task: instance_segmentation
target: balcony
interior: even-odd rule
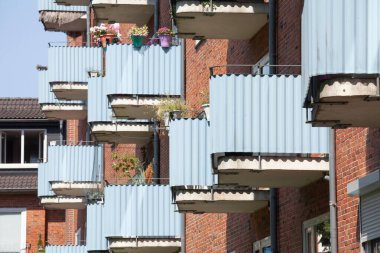
[[[154,0],[92,0],[92,7],[95,13],[96,19],[98,22],[111,23],[134,23],[140,25],[147,24],[152,17],[154,12]]]
[[[250,39],[267,23],[268,9],[268,5],[264,0],[236,1],[233,0],[229,1],[208,1],[204,2],[200,1],[172,0],[173,12],[175,22],[178,29],[179,36],[184,38],[203,39],[239,39],[246,40]]]
[[[86,6],[67,6],[59,5],[53,0],[39,0],[39,4],[38,8],[39,12],[39,19],[42,23],[45,30],[50,31],[72,32],[73,31],[86,31]]]
[[[311,122],[314,126],[339,128],[354,127],[380,127],[380,91],[379,87],[380,57],[379,51],[380,45],[380,25],[378,21],[378,5],[377,1],[364,0],[359,3],[352,1],[323,0],[319,1],[305,0],[302,18],[302,66],[303,84],[306,98],[305,103],[306,107],[312,108]]]
[[[38,195],[41,199],[41,203],[47,208],[57,209],[78,208],[84,208],[86,203],[86,198],[89,194],[94,193],[102,192],[103,168],[103,146],[60,146],[49,146],[48,149],[49,158],[47,163],[40,164],[38,170]]]
[[[212,175],[210,146],[210,128],[206,120],[190,119],[175,120],[170,122],[170,138],[169,142],[170,162],[170,184],[172,187],[172,195],[174,203],[177,205],[179,212],[206,213],[252,213],[268,205],[269,194],[267,190],[259,190],[248,187],[238,187],[222,185],[218,185],[218,181]]]
[[[154,106],[158,104],[164,99],[168,97],[181,97],[184,87],[184,69],[183,46],[173,46],[168,49],[164,49],[159,46],[144,46],[140,49],[136,49],[131,45],[123,44],[125,45],[112,45],[107,48],[107,68],[107,85],[111,86],[108,95],[110,104],[116,117],[122,117],[144,119],[150,119],[155,117],[156,113]]]
[[[174,211],[174,207],[171,203],[170,186],[153,186],[141,185],[137,186],[125,185],[123,186],[109,186],[105,188],[105,199],[104,204],[89,205],[87,215],[87,251],[93,251],[108,250],[111,252],[134,252],[138,253],[153,252],[159,252],[172,253],[179,252],[181,248],[181,222],[180,215]]]
[[[114,116],[112,110],[109,106],[107,96],[110,92],[110,85],[107,85],[107,78],[99,77],[97,78],[90,78],[88,90],[88,103],[89,107],[88,116],[88,121],[90,125],[92,134],[98,142],[115,143],[133,143],[143,145],[147,143],[152,139],[153,133],[153,123],[146,120],[137,120],[119,119]]]
[[[71,101],[61,100],[57,99],[53,92],[51,90],[48,80],[49,70],[38,70],[39,94],[38,99],[42,111],[48,119],[60,119],[64,120],[75,119],[82,119],[86,118],[87,114],[87,107],[84,101],[74,100],[76,101]]]
[[[77,6],[89,6],[90,4],[90,0],[55,0],[55,2],[57,5],[72,6],[70,5]]]
[[[49,71],[48,80],[52,91],[59,100],[87,100],[87,84],[89,76],[88,72],[96,72],[100,74],[103,72],[102,67],[103,62],[102,55],[102,49],[98,47],[83,47],[61,46],[49,46],[48,53],[48,63]]]
[[[325,128],[312,128],[310,124],[306,124],[306,111],[302,107],[302,89],[300,76],[255,75],[222,75],[210,77],[210,109],[212,117],[210,124],[212,161],[214,172],[218,174],[219,184],[264,187],[300,187],[322,178],[328,173],[329,167],[328,159],[329,147],[329,130]]]

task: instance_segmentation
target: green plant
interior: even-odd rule
[[[142,165],[139,159],[135,156],[131,154],[126,154],[118,155],[117,153],[113,153],[112,156],[113,163],[112,164],[112,168],[117,172],[121,171],[126,177],[130,179],[137,174],[142,167]]]
[[[155,107],[157,111],[156,115],[158,120],[164,120],[165,118],[165,113],[168,112],[177,111],[181,111],[186,112],[187,110],[187,106],[185,102],[181,99],[177,98],[167,98],[162,101],[162,102],[155,106]]]
[[[148,36],[149,30],[148,32],[148,27],[145,25],[141,27],[135,26],[133,26],[129,31],[130,36]]]

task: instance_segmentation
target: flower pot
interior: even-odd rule
[[[143,41],[145,37],[146,36],[138,36],[132,35],[131,37],[133,46],[137,48],[139,48],[143,45]]]
[[[209,104],[203,104],[202,107],[204,113],[207,120],[210,121],[210,108]]]
[[[160,43],[161,47],[166,48],[170,47],[172,43],[172,36],[170,35],[159,35]]]

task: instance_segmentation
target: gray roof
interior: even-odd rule
[[[36,191],[37,189],[37,171],[35,170],[7,170],[5,171],[0,171],[0,192],[17,192],[32,191]]]
[[[0,119],[27,119],[25,120],[34,119],[47,119],[43,113],[40,108],[37,98],[0,98]]]

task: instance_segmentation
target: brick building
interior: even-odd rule
[[[378,84],[380,42],[376,12],[380,7],[376,1],[301,0],[188,2],[180,0],[142,2],[89,0],[40,0],[40,18],[46,30],[67,32],[67,45],[49,45],[48,67],[39,67],[39,103],[47,118],[66,120],[67,129],[66,142],[48,146],[49,160],[39,166],[38,193],[42,205],[47,211],[46,218],[65,222],[49,223],[44,241],[47,252],[74,252],[99,251],[124,252],[306,252],[378,252],[380,231],[376,215],[380,207],[378,160]],[[86,31],[100,23],[121,24],[112,28],[119,38],[114,40],[115,35],[101,35],[96,42]],[[171,27],[177,35],[169,47],[163,48],[155,34],[157,27]],[[141,48],[129,35],[134,24],[147,25],[149,32]],[[159,118],[156,114],[157,109],[168,113]],[[65,230],[59,228],[64,223]]]

